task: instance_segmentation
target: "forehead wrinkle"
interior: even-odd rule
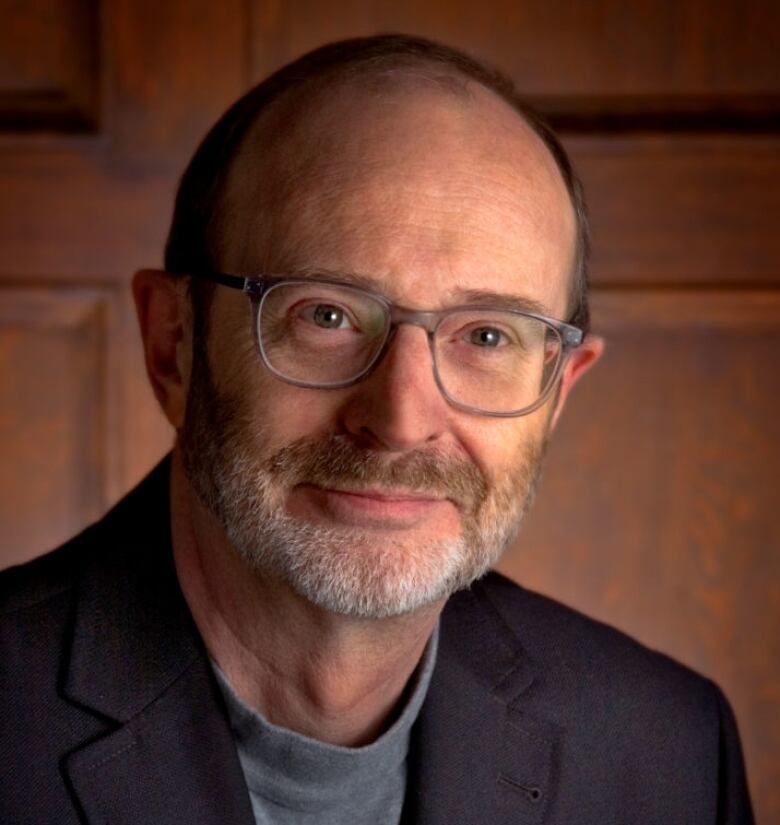
[[[423,233],[444,247],[459,245],[458,241],[476,237],[493,240],[493,246],[497,249],[506,244],[507,235],[519,240],[533,230],[541,230],[550,235],[560,235],[560,217],[542,188],[530,184],[525,187],[539,193],[539,198],[520,198],[498,173],[469,181],[461,180],[456,173],[448,180],[437,179],[411,184],[396,180],[383,169],[377,176],[368,172],[361,181],[344,182],[338,175],[338,168],[329,170],[320,181],[311,181],[307,191],[295,193],[275,214],[277,225],[293,231],[297,250],[309,243],[327,245],[328,239],[339,233],[358,239],[362,236],[369,238],[377,228],[386,229],[392,224],[398,241],[407,233],[410,240]],[[516,224],[516,230],[507,231],[507,223]],[[283,240],[286,231],[280,231],[275,240]]]
[[[291,231],[297,249],[309,244],[329,246],[337,232],[344,232],[356,239],[369,236],[373,230],[395,224],[394,235],[397,242],[404,242],[403,233],[408,231],[410,240],[420,233],[435,230],[441,246],[459,247],[480,232],[494,251],[506,245],[507,236],[519,239],[536,229],[574,248],[574,216],[567,196],[556,203],[545,171],[528,164],[503,163],[499,169],[483,163],[471,174],[465,173],[463,165],[470,160],[461,156],[450,173],[439,168],[430,169],[424,159],[413,164],[406,160],[404,176],[398,175],[394,164],[387,165],[386,159],[363,156],[358,168],[339,157],[331,158],[327,164],[315,163],[302,187],[295,181],[286,181],[282,187],[276,187],[272,201],[262,197],[266,204],[256,223],[265,225],[256,227],[274,247]],[[507,220],[517,228],[507,231]],[[562,215],[561,202],[567,213]]]

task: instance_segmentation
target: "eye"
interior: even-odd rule
[[[305,307],[300,314],[307,320],[311,321],[319,327],[326,329],[344,329],[353,328],[353,324],[350,321],[344,309],[338,305],[322,303]]]
[[[470,343],[480,347],[497,347],[506,343],[506,337],[502,331],[494,327],[478,327],[471,330],[468,336]]]

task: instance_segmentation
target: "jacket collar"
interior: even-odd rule
[[[63,678],[63,696],[106,722],[108,733],[67,756],[65,769],[88,821],[123,823],[180,821],[200,825],[250,825],[254,822],[248,795],[219,692],[202,645],[176,578],[171,547],[169,501],[169,460],[165,461],[137,488],[88,533],[89,552],[79,576],[69,660]]]
[[[543,686],[542,670],[529,656],[490,598],[494,573],[487,578],[451,598],[442,615],[439,656],[429,692],[418,721],[409,774],[409,787],[404,822],[425,825],[473,825],[489,822],[493,825],[534,825],[543,821],[554,791],[554,758],[561,733],[551,721],[528,710],[526,699]]]

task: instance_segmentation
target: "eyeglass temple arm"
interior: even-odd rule
[[[245,290],[247,287],[247,279],[243,277],[212,271],[202,270],[198,270],[187,273],[192,277],[236,289]]]

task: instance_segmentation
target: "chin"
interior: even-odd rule
[[[265,520],[261,528],[250,536],[244,530],[230,536],[236,551],[259,573],[266,571],[286,581],[294,591],[317,606],[340,615],[380,619],[408,614],[444,601],[455,591],[467,586],[486,572],[495,562],[500,554],[494,546],[491,553],[462,537],[436,540],[413,535],[384,535],[353,529],[335,528],[292,519],[287,516],[277,516]]]

